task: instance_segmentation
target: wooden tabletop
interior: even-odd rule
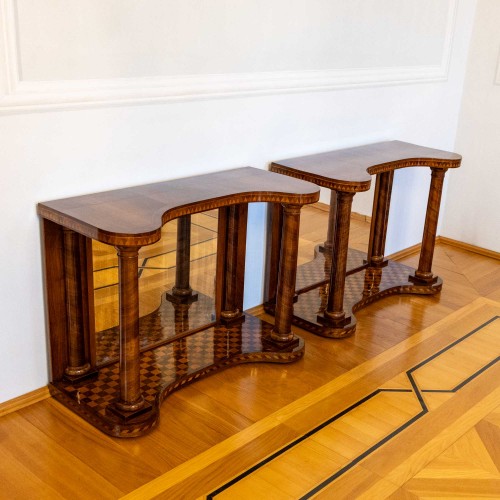
[[[425,147],[399,141],[388,141],[311,155],[288,159],[273,162],[271,166],[272,171],[312,182],[321,186],[340,191],[358,192],[369,190],[371,182],[371,176],[382,172],[409,167],[422,166],[445,169],[460,167],[461,156],[455,153]]]
[[[159,240],[161,236],[161,228],[165,223],[182,215],[205,211],[233,204],[253,202],[275,202],[302,205],[316,202],[319,198],[319,188],[312,184],[251,167],[245,167],[225,171],[110,191],[39,203],[37,209],[38,213],[43,217],[96,240],[115,245],[147,245]]]

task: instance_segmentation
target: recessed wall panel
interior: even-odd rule
[[[265,72],[367,68],[383,68],[439,66],[442,62],[450,4],[448,0],[148,0],[15,0],[20,81],[50,81]]]

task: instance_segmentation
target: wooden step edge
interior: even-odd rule
[[[40,388],[2,403],[0,403],[0,417],[16,411],[33,404],[46,399],[50,397],[49,389],[47,386]]]
[[[493,251],[485,248],[480,247],[467,243],[456,240],[447,237],[441,236],[437,236],[436,242],[447,245],[462,249],[467,251],[498,260],[500,260],[500,252]]]

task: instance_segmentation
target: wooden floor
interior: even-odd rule
[[[0,498],[18,499],[183,498],[329,498],[500,498],[500,390],[498,322],[488,320],[500,314],[500,291],[500,261],[445,245],[437,245],[433,270],[445,280],[439,297],[400,296],[388,298],[357,313],[358,327],[354,337],[338,341],[325,339],[297,330],[306,340],[306,358],[292,365],[242,365],[209,377],[179,391],[164,401],[159,428],[142,438],[123,440],[106,437],[50,398],[0,418]],[[325,240],[326,212],[311,207],[303,212],[301,238],[301,263],[310,258],[314,245]],[[369,225],[360,221],[352,221],[351,246],[366,250]],[[401,260],[415,267],[418,255]]]

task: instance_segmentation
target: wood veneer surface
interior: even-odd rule
[[[244,429],[333,380],[337,381],[340,392],[335,395],[334,404],[316,405],[308,409],[300,408],[318,420],[325,412],[340,411],[378,385],[381,377],[388,378],[387,369],[398,375],[408,362],[412,365],[453,339],[445,334],[435,336],[438,345],[430,345],[423,353],[419,339],[420,331],[480,296],[500,301],[500,261],[437,243],[433,266],[446,283],[441,294],[435,297],[401,296],[388,298],[386,303],[377,303],[359,313],[363,318],[354,337],[336,341],[321,338],[307,332],[301,332],[308,342],[304,361],[284,367],[276,384],[276,366],[244,365],[214,375],[172,395],[165,410],[169,413],[153,433],[135,440],[121,440],[104,435],[51,398],[29,406],[0,418],[0,452],[5,459],[0,474],[1,498],[18,499],[33,498],[118,498],[184,463],[186,469],[174,471],[178,484],[184,471],[184,498],[196,498],[193,488],[209,491],[200,474],[202,452],[215,453],[212,448]],[[276,426],[248,444],[238,456],[229,455],[226,461],[216,461],[214,474],[228,475],[254,463],[267,449],[270,454],[287,439],[294,439],[299,431],[310,429],[311,420],[302,415],[294,420],[293,429],[287,425]],[[390,482],[377,474],[359,465],[334,484],[334,498],[343,498],[367,491],[367,498],[387,498],[389,493],[375,489]],[[315,246],[324,242],[328,213],[311,207],[304,207],[301,228],[301,263],[311,257]],[[376,377],[367,377],[363,369],[364,363],[412,336],[419,345],[385,357],[383,365],[376,364]],[[369,224],[353,220],[350,235],[350,246],[366,252]],[[421,423],[430,428],[448,423],[448,404],[437,418],[432,415]],[[397,461],[396,450],[406,450],[406,443],[395,439],[389,458],[393,466]],[[404,258],[403,263],[414,267],[418,261],[418,253]],[[386,460],[371,459],[371,465],[385,466],[388,454],[381,448]],[[458,492],[463,482],[453,478],[453,484]],[[214,478],[214,488],[223,481],[224,477]],[[357,384],[352,370],[356,370],[362,383]],[[500,424],[500,407],[496,414],[496,422]],[[427,441],[422,438],[420,442],[424,452]],[[159,498],[177,498],[168,494]],[[467,447],[468,456],[475,456]],[[398,486],[391,482],[392,491]],[[334,440],[340,446],[344,441]]]
[[[366,145],[276,161],[272,163],[271,170],[277,172],[312,181],[324,187],[346,191],[365,191],[370,188],[371,176],[383,172],[413,166],[423,166],[437,168],[455,168],[460,166],[461,156],[455,153],[420,146],[400,141],[388,141]]]
[[[38,213],[45,218],[81,233],[93,239],[115,245],[151,244],[160,239],[162,225],[171,220],[182,215],[209,210],[230,204],[254,202],[275,202],[301,205],[316,202],[319,198],[319,190],[316,186],[252,167],[245,167],[188,178],[185,178],[87,195],[45,202],[38,205]]]

